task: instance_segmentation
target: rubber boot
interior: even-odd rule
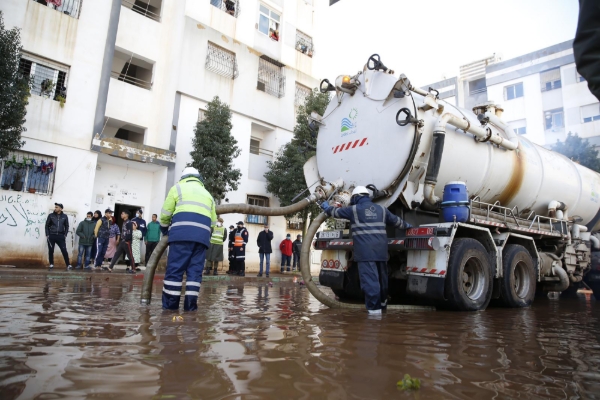
[[[217,276],[218,274],[218,262],[215,262],[214,265],[213,272],[213,276]]]

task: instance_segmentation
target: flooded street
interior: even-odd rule
[[[266,281],[209,281],[202,284],[198,313],[184,313],[182,322],[173,322],[174,314],[160,309],[161,281],[155,282],[152,306],[139,307],[141,279],[103,274],[83,275],[61,274],[0,274],[0,391],[2,399],[114,398],[289,399],[463,399],[512,398],[543,399],[600,398],[600,303],[582,293],[575,299],[537,299],[532,308],[519,310],[495,308],[476,313],[426,312],[389,312],[378,319],[368,318],[365,312],[327,309],[311,297],[306,288],[289,281],[275,282],[271,288]],[[419,392],[402,392],[395,385],[406,373],[422,380]]]

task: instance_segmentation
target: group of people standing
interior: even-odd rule
[[[138,266],[141,261],[141,244],[143,239],[146,245],[146,253],[145,262],[147,262],[160,239],[160,227],[155,213],[152,218],[152,222],[146,226],[142,210],[137,211],[136,218],[131,219],[131,211],[125,210],[120,214],[123,221],[121,228],[117,225],[112,209],[108,208],[102,217],[101,211],[88,212],[85,219],[80,222],[76,230],[76,234],[79,238],[77,263],[75,269],[82,269],[90,271],[101,269],[111,272],[116,262],[124,255],[128,267],[126,271],[130,273],[139,270]],[[55,211],[48,216],[45,228],[49,252],[49,268],[54,269],[54,246],[58,245],[67,266],[67,270],[73,269],[70,263],[65,241],[69,231],[69,219],[63,212],[63,205],[55,202]],[[111,263],[109,267],[103,266],[105,260]]]

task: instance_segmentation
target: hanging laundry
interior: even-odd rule
[[[53,4],[56,7],[60,7],[62,3],[62,0],[47,0],[45,1],[49,4]]]

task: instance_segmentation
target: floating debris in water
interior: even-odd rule
[[[183,322],[183,320],[184,320],[182,316],[178,315],[177,316],[173,316],[173,317],[172,321],[175,322]]]
[[[416,390],[420,389],[421,384],[420,379],[416,378],[411,378],[409,374],[405,374],[403,380],[398,381],[397,384],[398,388],[402,390]]]

